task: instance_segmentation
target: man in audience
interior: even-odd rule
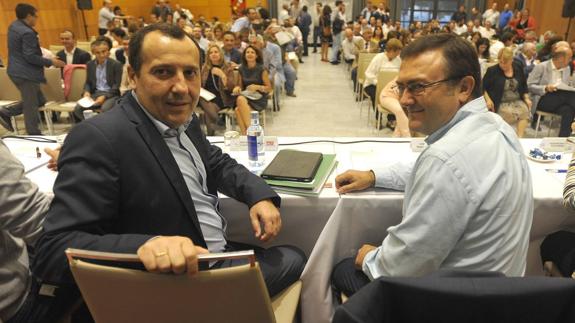
[[[472,7],[471,12],[471,16],[470,14],[469,20],[473,21],[478,20],[480,21],[480,25],[483,20],[481,12],[476,8],[478,7]]]
[[[245,15],[235,20],[230,30],[232,32],[238,32],[245,28],[250,28],[253,21],[257,19],[257,13],[255,9],[253,8],[248,8],[241,12]]]
[[[0,138],[0,193],[0,242],[0,253],[2,257],[2,266],[0,273],[0,322],[38,322],[49,317],[56,318],[48,313],[36,313],[46,315],[38,317],[33,316],[36,310],[33,305],[39,291],[28,267],[29,260],[27,246],[33,247],[42,232],[42,223],[52,200],[51,195],[41,193],[36,185],[26,177],[24,166],[11,153]],[[58,151],[46,148],[46,153],[52,157],[51,163],[55,166],[58,156]]]
[[[502,48],[507,47],[513,47],[514,45],[515,34],[510,31],[508,31],[503,33],[500,37],[500,39],[495,42],[491,44],[489,51],[490,53],[490,57],[498,57],[499,52]]]
[[[494,24],[494,26],[498,26],[499,30],[502,31],[506,28],[513,17],[513,12],[510,8],[509,4],[507,3],[506,3],[502,12],[499,18],[499,21],[498,25]]]
[[[402,222],[390,228],[380,247],[365,245],[359,250],[355,259],[349,258],[338,264],[332,274],[332,283],[336,290],[350,296],[370,281],[382,276],[423,276],[439,269],[455,269],[481,271],[499,271],[509,276],[522,276],[525,271],[528,244],[533,212],[533,198],[530,171],[524,156],[524,151],[512,128],[497,115],[489,112],[482,96],[480,69],[475,48],[467,41],[452,34],[438,34],[416,39],[402,51],[402,63],[397,82],[401,105],[408,111],[409,128],[427,135],[427,147],[414,162],[400,162],[385,168],[368,171],[348,171],[336,177],[336,187],[340,194],[376,186],[405,191]]]
[[[159,16],[152,12],[151,14],[150,12],[149,18],[150,16],[150,20],[149,23],[152,24],[160,23],[161,21],[159,17]]]
[[[73,32],[68,30],[64,30],[60,35],[60,40],[65,49],[59,51],[56,55],[59,59],[67,64],[87,64],[91,59],[91,54],[81,49],[76,47],[76,40]]]
[[[159,24],[146,27],[133,36],[130,43],[130,78],[135,82],[135,90],[125,95],[112,110],[77,125],[67,137],[58,162],[59,175],[54,186],[54,199],[44,224],[44,233],[37,244],[37,254],[33,265],[34,273],[43,282],[49,281],[63,291],[74,286],[64,252],[68,248],[137,254],[147,270],[156,273],[195,274],[198,269],[229,267],[246,263],[242,260],[228,260],[212,264],[204,263],[198,265],[197,254],[254,249],[270,295],[274,296],[298,279],[305,265],[305,255],[295,247],[281,246],[266,249],[230,242],[225,238],[226,222],[218,210],[218,191],[247,204],[249,208],[249,220],[257,239],[267,241],[276,236],[282,227],[278,208],[281,199],[265,182],[210,143],[201,132],[199,121],[193,111],[199,99],[200,85],[200,49],[181,29],[171,25]]]
[[[167,22],[167,18],[168,14],[171,14],[171,8],[166,5],[166,1],[164,0],[158,0],[155,5],[152,9],[151,13],[153,13],[163,22]],[[170,23],[172,23],[171,20]]]
[[[114,54],[114,59],[119,62],[123,65],[125,65],[128,60],[128,49],[130,38],[130,36],[126,35],[124,35],[121,42],[122,46],[122,47],[116,49],[115,53]]]
[[[194,17],[192,13],[187,9],[181,7],[180,4],[176,4],[174,8],[173,17],[174,21],[177,22],[182,18],[184,19],[184,23],[187,25],[191,25]]]
[[[29,135],[42,135],[38,126],[39,122],[38,111],[39,107],[44,105],[46,101],[40,88],[40,84],[46,82],[44,75],[44,67],[54,66],[57,67],[64,67],[65,63],[57,58],[47,59],[42,57],[42,53],[39,43],[38,35],[34,28],[38,18],[38,12],[32,5],[22,3],[17,5],[15,9],[17,20],[10,24],[8,31],[8,62],[7,73],[10,78],[21,94],[22,102],[9,108],[0,108],[0,125],[10,131],[14,131],[12,126],[10,117],[24,113],[26,130]]]
[[[313,47],[313,53],[317,53],[317,50],[318,40],[320,40],[322,34],[322,30],[320,24],[320,18],[322,15],[322,9],[323,7],[321,2],[317,2],[314,9],[311,14],[312,18],[313,26],[313,36],[312,34],[313,41],[312,39]]]
[[[308,38],[310,31],[310,26],[312,23],[312,18],[310,14],[308,12],[308,7],[304,5],[301,10],[300,15],[297,21],[297,25],[302,35],[303,52],[302,55],[304,56],[308,56]]]
[[[339,57],[339,53],[341,46],[342,38],[342,34],[343,28],[345,24],[345,4],[340,0],[335,1],[336,10],[333,14],[332,23],[332,54],[330,62],[335,65],[340,64]]]
[[[522,68],[526,77],[528,77],[531,72],[535,66],[536,54],[536,45],[531,42],[525,42],[522,47],[520,51],[514,58],[514,63]]]
[[[485,11],[483,15],[483,19],[484,25],[488,20],[490,22],[492,26],[497,26],[498,20],[499,22],[499,17],[500,13],[497,9],[498,3],[494,2],[491,7]]]
[[[575,117],[575,92],[564,90],[560,88],[563,86],[573,86],[570,82],[570,71],[569,66],[573,53],[567,42],[560,42],[555,45],[552,54],[552,58],[535,66],[531,72],[527,80],[528,87],[532,97],[533,105],[537,110],[559,114],[561,115],[561,124],[559,132],[559,137],[568,137],[571,133],[571,125]]]
[[[345,38],[342,43],[343,58],[346,64],[352,64],[356,58],[359,53],[359,51],[363,49],[365,44],[363,38],[358,36],[354,36],[352,29],[348,27],[345,29],[344,34]]]
[[[483,27],[482,25],[479,29],[480,34],[481,32],[482,37],[491,40],[494,35],[496,34],[496,30],[492,28],[492,24],[490,20],[486,20]]]
[[[73,113],[74,117],[77,122],[84,120],[83,111],[96,109],[104,112],[110,110],[114,105],[116,99],[120,94],[119,90],[122,77],[122,64],[115,60],[109,59],[110,53],[109,43],[102,35],[91,44],[92,51],[96,58],[87,64],[86,79],[83,98],[90,98],[95,102],[90,106],[83,106],[77,104]]]
[[[398,39],[390,39],[387,43],[385,52],[377,54],[371,61],[365,72],[365,86],[364,91],[368,94],[371,99],[372,104],[372,108],[375,108],[375,98],[378,73],[384,70],[393,70],[398,71],[401,64],[401,60],[400,55],[403,45]]]
[[[458,11],[454,12],[451,18],[451,21],[454,21],[459,25],[460,22],[463,22],[464,25],[467,21],[467,16],[464,5],[460,5]]]
[[[196,41],[202,50],[202,51],[206,52],[207,48],[208,48],[209,42],[205,37],[204,39],[202,32],[202,28],[200,25],[196,24],[193,28],[192,34],[192,38]]]
[[[108,25],[109,23],[114,21],[115,17],[116,17],[113,11],[113,5],[111,0],[104,0],[102,8],[99,11],[98,17],[98,21],[99,35],[103,35],[107,33],[108,31]]]
[[[239,65],[241,61],[241,54],[239,50],[235,48],[236,37],[235,33],[230,31],[226,31],[223,35],[223,44],[224,58],[226,62],[231,62],[234,64]]]

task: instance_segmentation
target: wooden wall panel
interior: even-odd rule
[[[48,48],[50,44],[59,44],[59,33],[65,29],[71,29],[79,40],[87,40],[84,30],[84,22],[81,11],[76,9],[76,0],[25,0],[39,10],[39,19],[36,28],[40,37],[41,46]],[[214,16],[220,17],[220,21],[226,22],[231,19],[230,0],[172,0],[171,4],[180,3],[182,7],[189,9],[196,16],[203,14],[208,21]],[[17,4],[24,0],[0,0],[0,56],[6,62],[7,52],[7,46],[6,42],[8,26],[16,19],[14,10]],[[143,16],[148,22],[150,11],[156,0],[114,0],[114,5],[120,6],[124,14],[136,17]],[[84,12],[88,35],[96,35],[98,31],[98,12],[102,4],[102,0],[92,0],[94,9]],[[247,0],[247,6],[255,6],[258,0]]]

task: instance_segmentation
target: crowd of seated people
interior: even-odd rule
[[[476,49],[481,68],[481,75],[486,77],[486,97],[494,112],[500,112],[505,120],[514,125],[519,136],[525,135],[525,123],[531,120],[531,127],[534,128],[538,110],[556,113],[563,119],[559,136],[568,136],[571,132],[570,124],[574,122],[571,96],[573,92],[557,89],[555,85],[547,82],[558,82],[558,79],[541,78],[541,67],[535,76],[531,76],[538,65],[551,60],[558,55],[565,57],[565,65],[556,58],[552,68],[560,69],[565,85],[574,86],[572,47],[568,44],[556,45],[564,39],[552,31],[547,31],[541,35],[537,35],[535,18],[531,16],[528,9],[514,10],[506,3],[500,13],[496,2],[482,14],[476,7],[471,9],[469,17],[465,6],[461,5],[451,17],[451,21],[442,25],[438,20],[434,19],[427,22],[416,21],[404,26],[398,21],[394,21],[384,13],[388,11],[383,3],[375,4],[369,3],[354,20],[348,22],[343,34],[341,57],[347,63],[351,64],[351,78],[357,90],[357,64],[360,53],[387,53],[392,52],[386,48],[392,39],[398,39],[402,46],[406,46],[413,40],[426,35],[440,33],[454,33],[472,43]],[[511,111],[507,105],[503,110],[509,110],[509,114],[499,109],[501,96],[505,91],[503,85],[508,83],[499,78],[505,68],[507,80],[516,79],[521,86],[513,89],[519,97],[515,105],[516,109]],[[374,57],[365,74],[365,81],[362,86],[372,103],[375,104],[375,83],[383,55]],[[321,27],[326,30],[330,28],[329,21],[335,19],[328,5],[322,7]],[[388,118],[388,125],[393,129],[397,123],[392,113]],[[536,84],[525,87],[524,83],[528,77]],[[328,56],[328,46],[322,53],[322,60]],[[500,80],[496,85],[491,83],[493,76]],[[541,104],[539,98],[551,93]],[[503,51],[505,63],[499,61]],[[498,99],[489,98],[490,93]],[[555,100],[550,102],[552,96]]]

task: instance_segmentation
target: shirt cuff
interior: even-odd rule
[[[387,168],[376,168],[372,169],[373,174],[374,172],[375,178],[375,187],[382,188],[388,188],[389,184],[389,183],[393,183],[394,179],[393,173],[392,172],[389,167],[385,167]]]
[[[362,269],[366,276],[371,280],[373,280],[379,277],[378,271],[376,268],[378,260],[377,259],[379,253],[381,248],[381,246],[368,252],[365,256],[363,260],[362,267]]]

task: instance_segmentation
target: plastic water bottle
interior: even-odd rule
[[[264,165],[265,154],[264,147],[264,132],[263,128],[259,125],[259,113],[256,111],[251,111],[251,123],[247,130],[248,155],[249,159],[249,166],[251,170],[254,170],[260,168]]]

